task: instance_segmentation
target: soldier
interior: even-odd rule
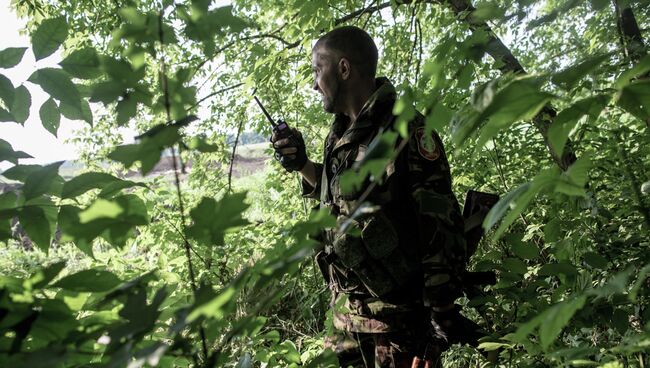
[[[324,236],[324,247],[316,256],[333,293],[334,326],[338,333],[325,341],[338,355],[341,366],[411,367],[414,362],[427,362],[430,367],[437,365],[441,351],[451,342],[459,340],[463,319],[453,301],[461,295],[462,276],[467,260],[461,212],[451,187],[450,169],[441,140],[435,132],[426,133],[423,116],[419,113],[409,124],[410,138],[396,143],[396,158],[386,167],[383,180],[368,190],[369,180],[359,189],[351,193],[340,188],[340,176],[348,170],[356,170],[354,163],[362,160],[373,140],[383,132],[391,129],[395,119],[392,112],[396,97],[394,86],[385,78],[375,78],[378,56],[376,44],[366,32],[354,26],[345,26],[333,30],[320,38],[312,49],[313,89],[321,94],[324,110],[336,115],[324,145],[324,157],[321,164],[308,159],[301,133],[294,129],[294,140],[280,139],[274,135],[271,140],[283,167],[302,174],[303,196],[320,200],[320,208],[326,208],[342,223],[353,224],[357,231],[338,232],[334,229],[326,229]],[[377,210],[357,216],[352,213],[361,200],[373,204]]]

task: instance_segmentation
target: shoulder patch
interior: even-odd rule
[[[421,156],[427,160],[434,161],[438,159],[441,155],[440,148],[435,139],[432,133],[428,135],[425,135],[425,127],[421,127],[416,130],[415,135],[418,145],[418,150]]]

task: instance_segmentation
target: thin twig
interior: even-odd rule
[[[419,51],[416,64],[416,69],[415,84],[417,87],[418,79],[419,81],[420,70],[423,52],[423,35],[421,25],[419,19],[416,18],[416,30],[419,35]]]
[[[233,146],[230,160],[230,164],[228,178],[228,193],[232,192],[232,175],[235,158],[238,142],[242,129],[244,120],[243,117],[242,117],[239,123],[237,132],[235,140]]]
[[[164,103],[167,121],[171,121],[170,104],[170,100],[167,76],[166,75],[166,66],[163,51],[164,46],[163,29],[162,25],[163,21],[163,9],[159,13],[159,39],[161,47],[161,73],[160,77],[164,95]],[[181,225],[184,229],[186,225],[184,204],[180,184],[180,180],[176,156],[175,146],[171,146],[173,168],[177,195],[179,204],[179,212],[181,220]],[[190,252],[191,247],[187,239],[184,237],[184,245],[190,277],[191,285],[195,299],[197,298],[197,285]],[[200,323],[199,328],[204,358],[208,358],[206,335],[202,325]]]
[[[413,33],[414,28],[415,30],[414,34],[415,32],[414,38],[411,49],[409,53],[408,59],[406,64],[408,69],[410,69],[412,60],[415,53],[417,43],[418,39],[417,29],[415,27],[416,8],[414,7],[413,6],[409,27],[409,34]],[[410,74],[411,73],[407,73],[407,81],[408,79],[408,74]]]
[[[217,91],[211,93],[205,96],[200,99],[193,105],[186,110],[188,111],[196,107],[203,102],[208,99],[215,96],[226,92],[244,85],[244,83],[237,83],[237,84],[230,86],[224,88]]]
[[[212,270],[210,263],[203,257],[192,247],[189,248],[195,256],[205,265],[206,269],[212,273],[216,277],[217,277],[222,284],[225,284],[225,281],[221,275]],[[185,242],[189,242],[189,239],[187,239],[181,230],[174,224],[168,219],[164,218],[167,222],[178,234]]]

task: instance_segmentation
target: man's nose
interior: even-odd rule
[[[313,90],[318,91],[319,89],[318,85],[317,80],[314,80],[312,87]]]

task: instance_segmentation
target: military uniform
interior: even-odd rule
[[[303,196],[320,200],[320,208],[327,208],[341,222],[352,221],[353,229],[342,234],[333,229],[325,229],[323,250],[316,256],[332,291],[334,326],[341,334],[328,339],[328,343],[338,354],[342,365],[371,366],[373,359],[378,367],[392,367],[410,363],[413,356],[440,355],[427,336],[430,306],[451,304],[461,293],[461,278],[467,259],[463,231],[463,220],[458,203],[452,191],[449,165],[439,136],[434,132],[426,135],[423,115],[418,114],[409,126],[410,136],[396,158],[386,167],[383,180],[370,191],[365,200],[377,206],[377,210],[354,218],[350,218],[369,182],[353,192],[344,192],[340,185],[341,175],[348,170],[355,170],[355,163],[363,159],[373,139],[392,127],[394,120],[392,112],[396,97],[395,89],[386,78],[378,78],[376,91],[364,106],[356,121],[349,126],[346,115],[337,115],[325,142],[323,164],[315,164],[317,177],[321,178],[315,187],[303,179]]]

